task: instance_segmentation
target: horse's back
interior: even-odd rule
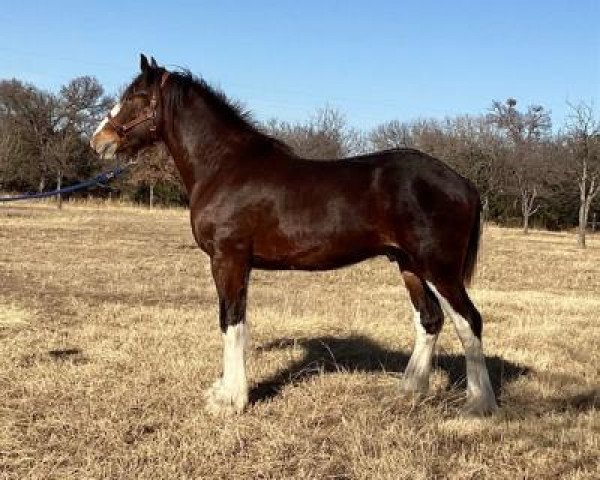
[[[470,181],[459,174],[447,164],[442,161],[419,150],[411,148],[396,148],[340,159],[327,161],[295,159],[291,162],[301,162],[306,169],[313,170],[316,177],[344,179],[349,177],[358,176],[375,183],[380,179],[388,181],[381,184],[393,189],[412,187],[416,191],[423,188],[434,194],[441,194],[457,200],[472,200],[474,195],[478,195],[476,189]]]

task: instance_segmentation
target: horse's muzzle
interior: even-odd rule
[[[110,136],[99,134],[98,135],[94,135],[90,141],[90,145],[93,150],[103,159],[112,159],[115,157],[119,144],[115,139]]]

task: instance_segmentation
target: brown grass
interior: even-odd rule
[[[146,211],[129,207],[69,206],[60,213],[47,204],[0,206],[0,475],[4,478],[356,478],[360,479],[483,478],[599,478],[598,456],[600,443],[599,386],[600,238],[592,238],[586,251],[577,250],[572,234],[535,232],[526,238],[518,231],[487,227],[478,272],[471,292],[484,317],[484,342],[493,383],[500,397],[501,412],[488,420],[465,419],[458,414],[464,397],[464,364],[462,350],[451,326],[447,324],[438,346],[431,395],[417,404],[398,394],[398,380],[412,348],[413,334],[408,300],[396,268],[383,258],[351,268],[325,273],[253,272],[249,309],[253,341],[249,360],[254,402],[243,416],[215,419],[204,412],[202,393],[219,374],[221,355],[215,296],[205,255],[194,248],[187,213],[181,210]]]

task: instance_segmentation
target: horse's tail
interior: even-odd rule
[[[474,274],[476,265],[480,241],[481,229],[480,221],[481,203],[479,196],[477,196],[477,200],[475,216],[473,223],[471,227],[463,269],[463,281],[464,285],[469,285]]]

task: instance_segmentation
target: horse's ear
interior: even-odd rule
[[[158,65],[154,57],[152,55],[150,65],[152,68],[158,68]]]
[[[140,68],[142,72],[145,72],[150,69],[150,65],[149,65],[147,57],[143,54],[141,54],[140,57]]]

